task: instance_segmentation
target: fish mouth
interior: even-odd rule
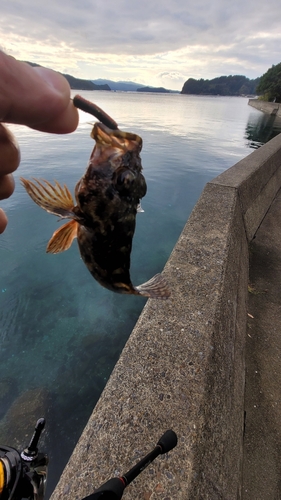
[[[98,122],[94,124],[91,134],[91,137],[96,141],[97,146],[103,149],[111,148],[116,149],[120,152],[121,149],[123,153],[129,151],[133,151],[140,152],[142,147],[142,139],[138,135],[131,133],[122,131],[118,129],[111,129],[102,123]]]

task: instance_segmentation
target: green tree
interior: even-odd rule
[[[228,95],[235,96],[245,94],[256,94],[256,86],[259,79],[251,80],[242,75],[231,75],[225,76],[217,77],[211,80],[205,80],[203,79],[197,80],[193,78],[189,78],[184,84],[182,91],[182,94],[213,95]]]
[[[259,83],[256,90],[258,94],[263,94],[264,100],[271,101],[276,100],[277,102],[281,102],[281,63],[277,64],[278,65],[273,65],[266,73],[261,76]]]

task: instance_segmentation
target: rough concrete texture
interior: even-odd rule
[[[253,107],[263,112],[275,115],[281,116],[281,107],[280,103],[276,103],[263,101],[258,99],[249,99],[249,100],[248,104]]]
[[[281,134],[280,134],[257,150],[215,178],[211,183],[232,187],[238,190],[248,240],[251,241],[281,185]]]
[[[280,166],[281,138],[276,138],[206,186],[187,223],[163,271],[173,291],[168,301],[148,301],[95,408],[53,495],[52,500],[65,498],[80,499],[110,477],[124,473],[140,458],[152,448],[166,429],[171,428],[178,434],[179,445],[168,454],[156,460],[126,489],[123,498],[141,500],[234,499],[241,498],[241,483],[244,411],[245,347],[247,314],[248,256],[248,241],[256,231],[271,203],[275,190],[267,189],[268,185],[280,184],[279,171]],[[248,223],[247,212],[256,205],[256,218],[253,213]],[[263,206],[257,206],[257,198]]]
[[[244,452],[243,481],[243,500],[277,500],[281,498],[281,388],[281,297],[280,293],[281,281],[281,192],[280,190],[256,235],[251,245],[249,299],[249,311],[246,346],[246,380],[245,403],[245,429]]]
[[[172,297],[168,302],[151,301],[147,304],[130,338],[66,470],[63,481],[57,488],[55,498],[65,492],[73,498],[78,498],[91,492],[94,486],[102,482],[117,470],[121,473],[129,469],[140,455],[148,451],[166,429],[173,428],[179,437],[179,446],[167,456],[152,465],[128,490],[124,498],[156,498],[162,492],[164,498],[183,499],[195,497],[192,491],[200,486],[202,498],[221,498],[225,484],[229,490],[229,482],[224,478],[227,461],[233,472],[231,488],[235,499],[241,457],[243,417],[243,399],[233,407],[233,394],[240,391],[236,384],[244,386],[244,367],[234,365],[233,360],[242,356],[235,349],[243,350],[244,325],[239,325],[237,337],[234,333],[234,324],[240,320],[237,314],[242,312],[242,323],[245,317],[245,296],[236,297],[240,277],[239,268],[243,268],[243,290],[247,288],[247,270],[240,259],[248,261],[245,235],[236,191],[219,186],[208,185],[176,246],[166,267],[165,274],[172,290]],[[228,425],[235,429],[234,435],[230,435]]]

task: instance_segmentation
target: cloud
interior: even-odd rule
[[[250,77],[260,76],[273,64],[280,62],[280,32],[281,0],[269,0],[265,3],[260,0],[237,0],[233,3],[222,0],[198,0],[194,3],[189,0],[147,0],[138,1],[118,0],[68,0],[67,4],[53,0],[42,2],[35,0],[1,0],[1,25],[0,46],[15,57],[35,62],[85,78],[107,77],[132,79],[149,84],[172,83],[181,88],[182,82],[191,76],[195,78],[210,78],[224,74],[240,73]]]
[[[158,74],[159,78],[164,78],[162,79],[169,78],[170,80],[179,81],[179,80],[181,81],[183,77],[185,76],[177,72],[163,72],[163,73]]]

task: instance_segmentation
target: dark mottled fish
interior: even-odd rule
[[[114,121],[98,108],[99,117],[103,122],[95,123],[91,135],[96,144],[90,158],[88,167],[85,174],[77,184],[75,190],[76,205],[67,187],[61,185],[57,182],[53,185],[44,180],[35,180],[31,181],[21,178],[22,183],[33,201],[45,210],[62,218],[71,220],[58,229],[53,235],[47,246],[47,252],[58,253],[68,249],[76,236],[82,258],[87,267],[95,279],[103,286],[115,292],[164,299],[168,298],[170,293],[165,281],[161,274],[155,275],[151,280],[137,287],[133,286],[130,279],[130,256],[137,212],[140,208],[140,200],[146,193],[146,183],[142,173],[141,160],[139,154],[142,147],[142,140],[138,135],[120,131]],[[95,105],[79,97],[77,107],[83,102],[95,109]]]

